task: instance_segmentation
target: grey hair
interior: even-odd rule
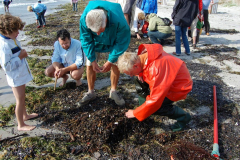
[[[126,52],[125,53],[121,55],[118,59],[117,65],[120,72],[124,72],[127,71],[132,70],[132,69],[134,65],[135,64],[141,61],[140,60],[140,59],[138,55],[136,54],[138,53]]]
[[[106,14],[103,9],[94,9],[90,11],[87,14],[86,19],[86,23],[87,27],[91,29],[94,32],[98,32],[101,28],[105,28],[106,26],[106,21],[107,17]]]

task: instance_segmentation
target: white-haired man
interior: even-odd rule
[[[139,106],[134,110],[129,110],[125,113],[126,117],[131,118],[136,118],[140,121],[142,121],[151,115],[154,114],[163,116],[167,116],[172,119],[176,119],[178,121],[172,126],[172,130],[175,131],[183,130],[186,125],[191,119],[190,114],[186,112],[182,109],[176,106],[173,106],[173,102],[181,100],[186,98],[187,94],[192,90],[192,85],[193,83],[188,70],[185,63],[181,60],[165,52],[160,44],[141,44],[139,47],[138,54],[127,52],[120,56],[117,63],[120,71],[132,76],[137,75],[142,82],[137,79],[136,88],[139,95]]]
[[[81,105],[86,104],[97,97],[94,91],[94,85],[96,78],[96,73],[103,72],[101,73],[107,72],[111,70],[111,88],[109,97],[114,100],[117,105],[124,105],[125,103],[124,99],[119,97],[116,91],[118,81],[120,74],[118,67],[114,64],[117,60],[119,56],[123,54],[127,49],[129,45],[130,41],[130,29],[127,23],[123,13],[121,7],[118,3],[114,3],[106,1],[90,1],[86,7],[80,19],[80,38],[82,45],[84,53],[86,54],[87,60],[86,67],[87,65],[87,71],[88,91],[79,103]],[[98,58],[96,52],[110,52],[108,59],[102,67],[98,66],[97,62]]]

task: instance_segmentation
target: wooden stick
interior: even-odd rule
[[[4,139],[0,140],[0,142],[6,141],[12,139],[23,136],[26,137],[24,136],[29,136],[29,134],[25,133],[11,137],[8,137]]]
[[[56,75],[55,80],[54,91],[56,90],[57,77]]]

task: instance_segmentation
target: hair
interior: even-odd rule
[[[27,9],[29,12],[33,11],[33,10],[32,6],[28,6]]]
[[[144,20],[145,18],[145,14],[143,12],[139,12],[141,13],[138,13],[138,19],[140,20]]]
[[[66,29],[62,29],[58,31],[57,34],[57,41],[60,37],[61,40],[65,40],[66,38],[70,39],[70,34]]]
[[[86,19],[86,23],[87,27],[91,29],[94,32],[98,32],[101,28],[105,28],[106,26],[106,22],[107,16],[104,10],[102,9],[94,9],[90,11],[87,14]]]
[[[3,15],[4,14],[0,15],[0,34],[7,35],[11,34],[16,31],[21,30],[22,30],[25,24],[25,22],[21,22],[23,21],[18,17],[13,16],[10,14],[5,14]]]
[[[147,14],[145,17],[145,21],[149,22],[149,15],[151,14]]]
[[[139,56],[135,53],[129,52],[125,52],[125,53],[121,55],[118,59],[117,64],[119,71],[122,72],[128,71],[132,69],[134,64],[138,63],[139,61],[140,63],[140,59]]]

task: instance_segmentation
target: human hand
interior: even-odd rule
[[[60,70],[59,68],[55,68],[54,76],[55,78],[59,78],[59,74]]]
[[[59,68],[61,69],[56,69],[55,74],[55,78],[57,75],[57,78],[63,77],[63,75],[64,75],[66,71],[65,72],[65,68]]]
[[[36,24],[38,24],[38,20],[36,20]]]
[[[102,71],[102,68],[98,66],[97,62],[95,61],[92,62],[93,72],[94,70],[97,74],[98,73]]]
[[[125,113],[125,116],[128,118],[135,118],[134,113],[133,115],[133,110],[127,110],[129,111]]]
[[[103,65],[101,73],[102,71],[103,73],[106,72],[110,71],[112,64],[108,61]]]
[[[137,39],[141,39],[141,37],[138,33],[137,35]]]
[[[28,55],[25,49],[22,49],[20,52],[19,56],[17,56],[21,59],[26,58]]]

